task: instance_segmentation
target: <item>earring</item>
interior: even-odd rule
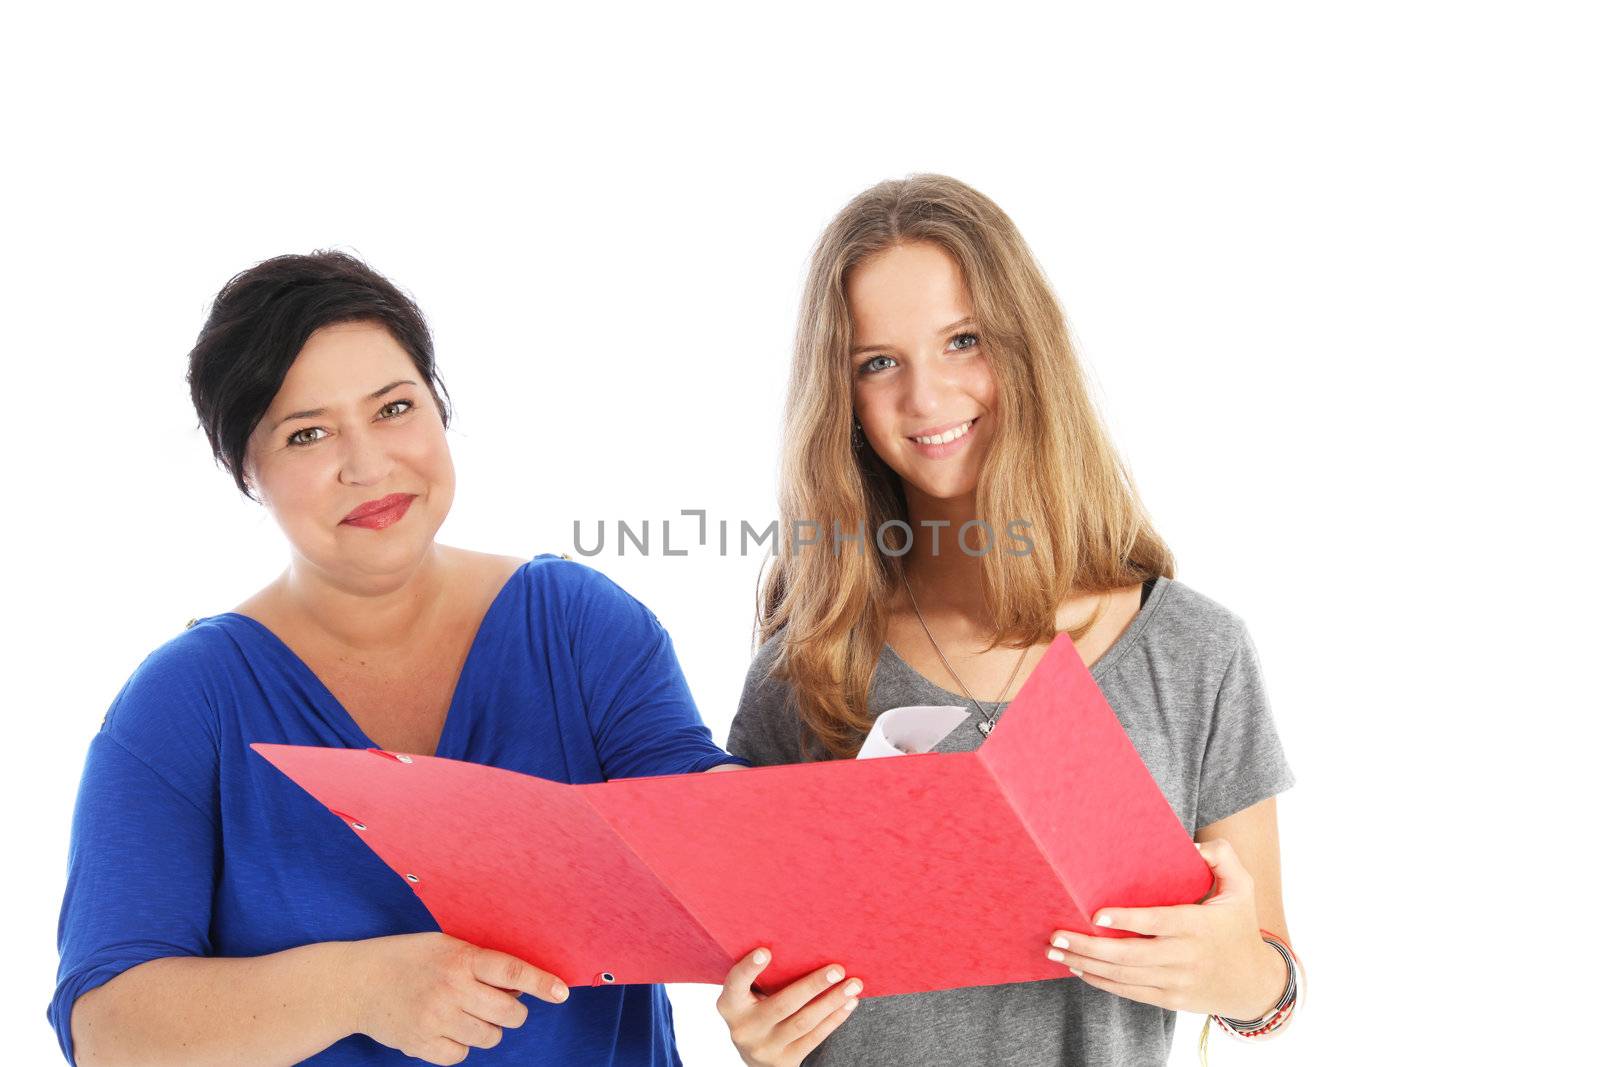
[[[859,420],[854,420],[853,425],[851,442],[853,450],[858,451],[864,447],[865,443],[863,430]]]

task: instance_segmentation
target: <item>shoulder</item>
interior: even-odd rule
[[[520,569],[530,585],[564,590],[581,589],[590,583],[605,577],[600,571],[565,555],[547,552],[538,554],[523,564]]]
[[[1275,746],[1265,674],[1250,629],[1239,613],[1182,582],[1167,581],[1162,609],[1153,616],[1145,654],[1162,686],[1184,695],[1205,712],[1201,717],[1216,744],[1255,743],[1267,738]]]
[[[548,607],[557,607],[567,615],[614,611],[641,611],[655,619],[654,614],[641,602],[606,574],[586,564],[553,553],[542,553],[526,563],[520,569],[525,586],[531,595]]]
[[[621,653],[657,652],[671,644],[667,630],[656,613],[607,575],[591,566],[548,553],[533,558],[521,570],[529,630],[545,639],[563,640],[581,658],[596,658],[606,662]]]
[[[107,716],[107,723],[119,719],[148,700],[169,701],[176,698],[209,703],[216,695],[218,676],[223,672],[225,663],[238,660],[238,649],[219,615],[190,620],[182,630],[148,653],[134,669],[120,691]]]
[[[1212,597],[1179,580],[1167,579],[1161,584],[1159,601],[1149,623],[1146,643],[1153,655],[1162,660],[1219,676],[1236,654],[1246,638],[1246,625],[1240,615]]]
[[[729,731],[727,751],[758,765],[767,765],[801,762],[805,760],[805,729],[794,705],[790,685],[777,675],[783,654],[785,633],[781,630],[762,643],[756,651],[748,668],[738,707]]]
[[[137,665],[110,704],[100,731],[174,784],[192,785],[204,782],[214,771],[220,756],[219,710],[229,686],[227,680],[232,668],[241,662],[241,653],[220,616],[192,620],[186,628],[153,650]]]
[[[769,677],[776,666],[784,650],[784,640],[787,635],[786,631],[780,630],[762,642],[753,655],[748,675],[749,678]]]
[[[785,631],[779,631],[760,644],[753,655],[746,674],[741,703],[741,708],[747,704],[764,708],[774,704],[782,704],[787,698],[789,691],[788,683],[776,675],[784,650]]]

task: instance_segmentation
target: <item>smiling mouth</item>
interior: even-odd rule
[[[391,512],[398,508],[408,507],[416,494],[394,493],[374,501],[367,502],[359,506],[344,518],[340,523],[354,523]]]
[[[919,444],[928,445],[935,445],[948,443],[959,439],[967,434],[979,418],[975,417],[940,434],[924,436],[913,436],[909,438]]]

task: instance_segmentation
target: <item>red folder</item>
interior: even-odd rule
[[[820,762],[711,774],[686,774],[573,785],[461,761],[372,750],[253,744],[253,748],[350,825],[353,833],[410,884],[444,932],[471,943],[516,955],[574,985],[671,982],[722,983],[733,963],[761,944],[774,952],[760,986],[770,992],[827,963],[840,963],[871,996],[1056,978],[1067,973],[1045,956],[1049,934],[1059,928],[1108,936],[1138,936],[1091,925],[1096,909],[1197,903],[1211,891],[1212,875],[1065,634],[1057,637],[991,734],[977,751]]]

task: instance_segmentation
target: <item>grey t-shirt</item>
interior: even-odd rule
[[[1160,577],[1134,621],[1090,669],[1093,677],[1183,825],[1192,833],[1295,784],[1275,729],[1256,650],[1241,619],[1180,581]],[[853,1015],[804,1061],[809,1065],[944,1065],[1136,1067],[1168,1063],[1177,1016],[1172,1011],[1116,996],[1068,975],[1062,979],[864,998]],[[805,761],[801,729],[786,683],[768,677],[782,635],[764,642],[751,664],[727,749],[759,766]],[[886,644],[868,690],[871,714],[910,705],[967,705],[972,702],[923,678]],[[975,711],[936,747],[936,751],[970,751],[982,742]]]

